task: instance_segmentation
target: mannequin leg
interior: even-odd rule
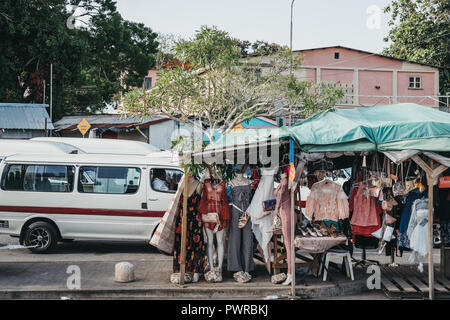
[[[290,275],[292,270],[291,253],[292,255],[291,244],[291,226],[290,211],[286,210],[281,210],[282,227],[283,241],[286,249],[288,268],[288,274]],[[295,224],[297,220],[295,216],[294,224]]]
[[[217,247],[218,255],[218,265],[220,273],[222,273],[222,269],[224,256],[224,248],[225,242],[224,244],[225,233],[225,229],[222,230],[217,232],[216,235],[217,243],[218,249]]]
[[[204,228],[205,232],[206,231],[208,242],[207,246],[208,254],[208,259],[210,267],[210,269],[211,271],[214,267],[214,235],[213,231],[208,228]]]

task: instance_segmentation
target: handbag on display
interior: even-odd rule
[[[382,167],[386,169],[386,173],[385,176],[380,178],[382,187],[392,188],[392,180],[390,172],[390,161],[387,160],[387,157],[385,157],[384,163]]]
[[[394,197],[399,196],[403,196],[408,194],[405,183],[402,179],[403,179],[403,163],[402,163],[399,165],[401,169],[401,180],[400,178],[397,182],[396,181],[392,187],[392,192],[394,196]],[[397,167],[397,172],[398,170],[398,165]],[[396,172],[396,176],[398,176],[397,174]]]
[[[379,164],[378,158],[378,154],[373,155],[372,166],[369,176],[368,183],[369,187],[375,188],[379,188],[382,187],[382,180],[381,180],[385,175],[381,170]]]
[[[206,214],[203,214],[202,217],[202,222],[207,223],[220,223],[220,222],[219,218],[218,213],[214,212],[210,212]]]
[[[408,193],[414,189],[416,188],[416,184],[418,180],[416,176],[415,178],[411,180],[407,180],[408,178],[409,173],[411,165],[412,162],[410,162],[408,167],[405,179],[405,185],[407,193]]]
[[[263,201],[263,211],[266,212],[270,211],[274,211],[276,206],[276,199],[270,199],[272,200],[267,200]]]

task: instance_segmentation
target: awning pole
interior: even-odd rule
[[[295,195],[296,185],[294,177],[295,177],[295,172],[290,172],[293,168],[294,164],[294,141],[290,138],[290,165],[289,178],[289,183],[291,186],[291,209],[290,215],[291,223],[290,238],[291,253],[291,257],[287,257],[287,259],[291,259],[291,275],[292,279],[291,286],[291,294],[294,298],[296,296],[295,287],[296,281],[295,276],[295,272],[296,268],[295,263],[296,255],[294,242],[295,236]]]
[[[188,190],[188,186],[189,174],[185,172],[184,179],[183,203],[182,226],[181,251],[180,274],[180,285],[184,285],[185,266],[186,254],[186,248],[187,226],[187,210]]]
[[[433,198],[433,178],[431,174],[427,173],[428,191],[428,258],[429,292],[429,299],[434,301],[434,274],[433,253],[433,203],[434,205]],[[432,171],[434,167],[433,160],[430,160],[430,167]]]
[[[291,257],[286,257],[291,260],[291,275],[292,279],[291,286],[291,294],[294,298],[296,296],[295,287],[296,282],[295,277],[295,269],[296,271],[295,260],[296,257],[294,241],[295,225],[295,191],[294,184],[291,189],[291,231],[290,237],[291,253]]]

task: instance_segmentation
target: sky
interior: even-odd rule
[[[125,19],[136,22],[142,22],[154,31],[162,33],[169,33],[186,38],[192,38],[201,25],[215,26],[228,32],[231,36],[239,39],[252,41],[261,40],[290,46],[290,14],[291,0],[135,0],[117,0],[117,9]],[[293,50],[339,45],[372,52],[380,53],[388,44],[382,40],[388,33],[389,14],[383,14],[383,8],[391,1],[382,0],[295,0],[293,12]]]

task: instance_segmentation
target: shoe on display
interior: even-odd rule
[[[194,274],[192,278],[192,282],[194,283],[198,282],[200,278],[200,274],[198,273],[194,273]]]
[[[287,278],[286,274],[284,273],[278,273],[280,274],[276,274],[271,277],[271,282],[274,284],[279,284],[286,280]]]
[[[281,284],[284,286],[290,285],[292,282],[292,278],[291,274],[288,274],[286,280]]]
[[[244,282],[249,282],[252,278],[253,277],[249,274],[251,273],[245,272],[244,274],[244,278],[247,280]]]

